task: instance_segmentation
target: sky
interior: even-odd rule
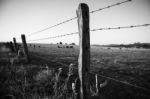
[[[21,42],[21,34],[26,34],[27,43],[56,43],[61,41],[64,43],[71,43],[75,42],[77,45],[79,42],[79,35],[77,34],[63,37],[59,38],[43,40],[35,41],[30,41],[33,40],[60,35],[76,32],[78,32],[78,28],[77,19],[58,26],[31,36],[27,36],[32,33],[43,29],[52,26],[61,22],[77,16],[76,11],[80,3],[85,3],[89,6],[89,10],[91,11],[111,5],[120,2],[127,0],[0,0],[0,41],[12,41],[14,36],[15,38],[16,36],[17,42]],[[131,25],[150,24],[150,0],[131,0],[133,1],[121,5],[110,8],[90,14],[90,29],[93,29],[109,27],[129,26]],[[90,43],[93,44],[101,44],[99,45],[108,44],[128,44],[137,42],[146,43],[150,43],[150,26],[145,27],[141,27],[125,29],[109,30],[104,30],[100,31],[90,32]]]

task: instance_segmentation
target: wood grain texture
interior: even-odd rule
[[[81,3],[78,8],[77,13],[78,21],[79,37],[79,42],[80,50],[79,54],[78,63],[79,63],[78,70],[80,81],[80,98],[83,99],[88,99],[88,90],[89,88],[88,83],[89,81],[88,76],[90,68],[90,39],[89,24],[89,9],[87,4]]]

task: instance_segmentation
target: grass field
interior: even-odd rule
[[[107,47],[93,46],[91,46],[91,72],[98,73],[96,74],[103,75],[98,77],[99,78],[99,82],[102,82],[106,80],[108,81],[108,83],[105,87],[100,89],[100,93],[101,99],[150,99],[150,84],[149,86],[150,80],[150,49],[122,48],[123,49],[117,48],[112,48],[108,49]],[[57,45],[53,44],[36,44],[36,46],[35,47],[28,45],[29,50],[29,54],[31,58],[31,64],[25,64],[24,66],[27,71],[27,73],[29,73],[33,72],[32,76],[35,76],[41,69],[39,68],[43,66],[46,64],[51,68],[59,68],[59,67],[63,68],[63,72],[67,72],[68,67],[71,63],[75,64],[75,67],[79,66],[78,65],[78,60],[79,50],[78,46],[74,46],[74,48],[58,48]],[[16,64],[16,68],[20,68],[20,64]],[[91,74],[91,81],[94,77],[95,76]],[[34,67],[31,69],[27,69],[27,67]],[[0,64],[2,65],[6,65],[8,66],[10,64]],[[140,86],[140,88],[135,87],[133,86]],[[34,81],[34,82],[34,86],[36,82]],[[2,70],[1,68],[1,72],[2,74]],[[110,79],[108,78],[111,77]],[[131,84],[133,85],[128,85]]]

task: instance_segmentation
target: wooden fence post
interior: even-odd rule
[[[78,20],[79,38],[80,41],[79,42],[80,51],[78,61],[78,70],[80,81],[80,98],[83,99],[88,99],[89,97],[89,78],[88,78],[90,67],[90,38],[89,23],[89,9],[87,4],[81,3],[78,8],[77,12]]]
[[[14,37],[13,39],[15,52],[17,53],[18,51],[18,47],[16,42],[16,38]]]
[[[22,40],[23,48],[25,56],[27,60],[27,63],[31,62],[30,61],[28,53],[27,43],[26,42],[25,35],[23,33],[21,36]]]
[[[14,52],[14,49],[12,41],[10,41],[9,46],[12,52]]]

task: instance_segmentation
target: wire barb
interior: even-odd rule
[[[73,20],[77,18],[78,17],[74,17],[74,18],[69,19],[59,23],[52,26],[46,28],[32,33],[26,36],[31,36],[36,34],[47,30],[60,25],[68,22]]]
[[[91,11],[90,13],[94,13],[98,11],[99,11],[110,8],[116,6],[126,3],[131,1],[132,0],[128,0],[121,2],[110,5],[103,8],[100,8],[96,10]]]
[[[70,33],[61,35],[50,37],[38,39],[32,40],[28,40],[31,41],[37,41],[41,40],[52,39],[60,37],[68,36],[71,35],[78,34],[78,32],[72,32],[74,33]]]
[[[127,28],[125,29],[130,28],[139,27],[150,26],[150,24],[144,24],[140,25],[135,25],[127,26],[117,27],[113,27],[103,28],[93,29],[89,31],[92,31],[105,30],[120,29],[124,29]]]

